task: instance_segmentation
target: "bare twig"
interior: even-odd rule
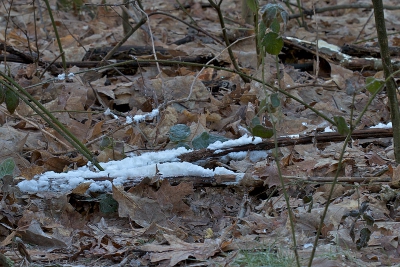
[[[223,44],[223,42],[216,37],[208,33],[208,32],[201,28],[195,25],[193,25],[177,17],[167,13],[159,11],[155,11],[157,12],[153,12],[147,15],[150,16],[148,17],[159,14],[162,15],[168,16],[183,23],[189,27],[190,27],[202,33],[216,41],[218,43]]]
[[[221,5],[222,1],[219,1],[218,5],[214,0],[213,0],[208,0],[211,5],[217,12],[222,30],[223,37],[228,50],[229,55],[235,70],[239,72],[240,72],[240,70],[239,66],[236,61],[235,57],[232,50],[230,46],[231,46],[230,41],[229,41],[225,25],[224,18],[222,14]],[[242,79],[245,83],[249,83],[251,79],[249,79],[243,75],[239,74]]]
[[[136,26],[132,28],[131,26],[128,32],[118,43],[118,44],[113,47],[102,60],[100,64],[100,65],[110,59],[113,55],[127,40],[136,30],[140,28],[140,26],[147,22],[147,18],[148,17],[144,16],[142,18]],[[125,6],[121,5],[122,10],[128,13],[127,9]]]
[[[219,54],[215,56],[205,64],[205,65],[196,75],[191,85],[189,94],[187,98],[187,101],[189,101],[193,92],[193,88],[195,83],[197,79],[208,65],[219,57],[224,51],[228,49],[232,46],[238,42],[249,38],[253,38],[255,36],[253,35],[251,36],[245,37],[238,39],[227,47],[222,50]]]
[[[315,46],[316,52],[316,59],[315,74],[316,78],[318,78],[319,72],[320,59],[319,54],[319,29],[318,18],[315,12],[315,4],[313,1],[313,9],[315,17],[316,33],[316,43],[315,41],[316,47]]]
[[[372,17],[374,13],[374,11],[373,9],[370,13],[370,14],[367,20],[364,24],[357,37],[354,42],[354,43],[358,43],[357,42],[365,28],[367,24],[368,24]]]
[[[372,4],[362,3],[355,3],[353,4],[347,4],[341,5],[331,6],[320,8],[315,8],[315,12],[316,13],[322,13],[324,12],[337,10],[344,9],[359,9],[363,8],[364,9],[373,9],[373,5]],[[396,10],[400,9],[400,6],[393,6],[383,5],[383,9],[392,10]],[[314,12],[313,10],[310,10],[302,9],[304,14],[308,16],[313,16]],[[298,18],[302,16],[301,13],[299,14],[294,14],[289,16],[290,19]]]
[[[48,135],[48,136],[56,141],[66,148],[68,149],[71,147],[65,143],[61,140],[49,132],[45,130],[37,124],[34,122],[25,118],[26,117],[22,116],[17,112],[16,112],[12,115],[9,116],[16,116],[20,119],[30,124],[34,127],[41,131],[43,134]],[[0,109],[3,113],[8,114],[8,112],[4,107],[0,106]]]
[[[44,0],[45,3],[47,8],[47,11],[51,20],[56,38],[58,46],[59,46],[60,53],[62,58],[63,66],[64,71],[66,71],[66,61],[65,56],[60,38],[56,24],[53,16],[49,1],[48,0]]]

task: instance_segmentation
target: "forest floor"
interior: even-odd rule
[[[313,1],[303,0],[305,16],[304,25],[294,0],[289,6],[279,1],[278,13],[287,12],[289,19],[280,23],[285,46],[277,57],[266,54],[264,64],[259,65],[253,26],[242,19],[240,0],[222,1],[221,9],[234,58],[243,73],[259,80],[246,83],[236,72],[223,37],[217,12],[208,1],[167,1],[151,0],[142,2],[148,20],[123,43],[123,47],[113,54],[108,63],[129,61],[129,64],[104,67],[106,63],[101,61],[124,37],[121,1],[106,1],[116,5],[103,5],[97,0],[73,1],[49,1],[66,60],[67,74],[62,67],[59,45],[44,1],[3,1],[0,8],[1,76],[10,76],[49,111],[90,150],[105,171],[99,171],[25,102],[14,103],[2,85],[0,93],[6,95],[6,102],[0,106],[0,175],[2,183],[0,207],[0,265],[12,266],[8,259],[21,266],[296,266],[296,253],[302,267],[308,265],[323,212],[329,203],[320,233],[312,266],[400,266],[400,253],[398,224],[400,170],[394,160],[388,98],[384,89],[375,97],[355,128],[357,134],[346,144],[331,122],[341,117],[350,125],[362,112],[372,95],[366,84],[367,77],[384,78],[377,62],[379,56],[373,8],[358,1],[318,1],[313,12]],[[393,48],[393,60],[400,58],[400,6],[397,0],[387,0],[385,12],[389,46]],[[132,0],[128,19],[132,27],[144,17]],[[251,137],[272,133],[270,138]],[[208,68],[186,62],[208,64]],[[154,59],[162,60],[156,66]]]

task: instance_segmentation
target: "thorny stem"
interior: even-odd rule
[[[330,189],[328,198],[322,215],[318,227],[315,239],[313,244],[313,248],[311,253],[309,262],[308,267],[311,267],[312,265],[313,260],[315,256],[316,250],[318,243],[319,237],[321,233],[325,218],[328,211],[328,207],[330,206],[330,201],[333,195],[334,190],[339,176],[339,173],[342,167],[342,163],[344,155],[347,145],[351,138],[351,135],[353,131],[351,128],[345,140],[338,160],[339,162],[338,164],[336,173]]]
[[[7,44],[7,39],[8,33],[7,35],[8,24],[10,19],[11,9],[13,2],[14,1],[11,1],[9,9],[7,12],[7,16],[5,30],[4,37],[5,35],[4,39],[5,37],[4,43]],[[6,67],[7,63],[7,59],[6,46],[4,46],[4,64]],[[3,3],[3,4],[5,8],[6,11],[7,9],[4,2]]]
[[[372,0],[373,5],[374,7],[375,21],[377,32],[379,45],[381,54],[382,64],[384,72],[386,78],[392,76],[393,68],[389,51],[388,44],[388,40],[386,30],[384,13],[383,8],[382,0]],[[395,157],[395,161],[400,164],[400,112],[398,104],[397,95],[397,86],[393,78],[391,78],[386,80],[386,88],[387,94],[389,101],[390,112],[393,128],[393,144]]]
[[[124,0],[124,4],[126,5],[121,5],[122,13],[122,22],[124,35],[127,36],[130,31],[132,28],[129,22],[129,18],[128,11],[122,8],[123,7],[125,7],[127,9],[129,6],[129,0]]]
[[[253,13],[253,19],[255,35],[256,54],[257,56],[257,68],[262,62],[262,58],[264,58],[264,51],[262,46],[261,41],[259,37],[260,35],[259,30],[260,32],[259,21],[259,16],[258,12],[254,12],[256,13]],[[259,10],[259,6],[258,1],[254,1],[256,5],[256,9],[257,11]]]
[[[228,48],[228,52],[233,65],[235,70],[240,73],[240,68],[237,63],[234,55],[232,50],[230,46],[230,42],[226,31],[226,27],[224,21],[224,20],[220,6],[222,2],[221,0],[217,5],[213,0],[208,0],[211,5],[217,12],[222,30],[223,37],[225,42],[225,44]],[[243,75],[239,74],[242,79],[245,83],[248,83],[252,80]]]
[[[48,13],[52,23],[56,38],[59,48],[62,59],[63,67],[64,71],[66,71],[66,61],[65,56],[62,45],[57,28],[51,9],[50,5],[48,0],[44,0],[45,3],[48,11]]]
[[[344,142],[340,156],[338,160],[339,161],[334,179],[333,178],[332,184],[323,213],[320,220],[317,231],[309,261],[308,267],[312,266],[313,259],[314,259],[318,243],[319,237],[321,233],[324,223],[325,218],[328,211],[329,205],[333,195],[334,189],[338,181],[339,173],[341,171],[343,158],[347,147],[348,142],[351,140],[351,136],[355,128],[359,123],[367,110],[376,96],[384,87],[384,82],[376,92],[372,94],[364,108],[359,115],[350,130]],[[395,72],[385,80],[386,83],[389,79],[393,79],[393,76],[400,72],[400,70]],[[393,136],[397,133],[393,131]]]
[[[302,5],[301,0],[297,0],[297,3],[300,14],[301,19],[302,23],[302,25],[300,25],[307,29],[307,25],[304,19],[304,15]]]
[[[4,73],[0,71],[0,76],[4,78],[4,80],[0,79],[0,83],[5,86],[10,90],[11,90],[15,93],[29,106],[37,113],[40,113],[40,110],[47,115],[45,116],[41,116],[47,123],[68,141],[72,145],[79,151],[100,170],[102,171],[104,170],[99,164],[96,159],[91,153],[86,146],[81,143],[63,124],[59,121],[38,101],[33,97],[23,88],[10,77]],[[23,94],[26,98],[22,97]]]
[[[277,168],[278,175],[281,185],[283,193],[287,208],[289,221],[290,223],[291,231],[293,243],[293,248],[295,256],[297,266],[300,267],[300,260],[298,252],[297,245],[295,227],[294,221],[295,221],[294,215],[291,208],[290,204],[290,200],[283,177],[282,172],[280,166],[280,160],[278,157],[278,143],[276,131],[276,126],[274,122],[273,123],[273,128],[274,138],[275,148],[273,152],[273,154]]]
[[[274,118],[271,118],[274,140],[274,147],[273,154],[277,168],[278,175],[281,185],[284,197],[286,204],[291,231],[293,243],[294,252],[297,266],[300,267],[300,259],[298,253],[296,237],[295,226],[294,222],[295,220],[291,207],[290,203],[290,199],[285,184],[280,166],[280,160],[278,154],[278,142],[276,128],[276,122]],[[277,70],[278,88],[276,89],[282,90],[280,85],[281,77],[279,66],[279,59],[277,55],[275,57],[276,68]],[[267,105],[269,114],[273,114],[272,113],[269,105]],[[264,59],[263,62],[262,70],[264,73]],[[262,77],[265,77],[263,72]],[[263,81],[265,85],[264,78]]]

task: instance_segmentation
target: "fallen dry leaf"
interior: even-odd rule
[[[199,260],[204,260],[216,254],[220,249],[219,249],[221,241],[217,239],[207,239],[202,243],[187,243],[176,237],[172,235],[163,234],[164,237],[170,245],[148,244],[140,247],[142,250],[150,252],[151,262],[158,262],[164,260],[169,260],[169,266],[175,266],[180,262],[187,259],[192,256]]]

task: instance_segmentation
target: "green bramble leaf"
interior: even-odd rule
[[[262,44],[265,48],[267,53],[271,54],[272,55],[278,55],[282,49],[284,44],[284,42],[281,36],[278,34],[274,32],[268,32],[264,37],[262,41]]]
[[[359,250],[364,247],[367,247],[372,233],[371,232],[368,228],[364,228],[360,230],[360,239],[357,240],[356,245],[357,249]]]
[[[371,214],[365,213],[363,215],[363,219],[366,221],[367,225],[373,226],[373,225],[375,221],[375,220],[372,216]]]
[[[383,80],[379,80],[373,77],[367,77],[366,80],[366,89],[370,92],[374,94],[375,93],[382,88],[385,82]]]
[[[257,0],[246,0],[246,3],[249,8],[253,13],[257,13],[258,11],[258,4]]]
[[[268,28],[270,28],[274,21],[274,19],[278,19],[278,22],[283,22],[285,31],[287,23],[288,22],[289,16],[288,12],[279,4],[266,4],[261,10],[262,15],[262,19],[265,24]]]
[[[170,140],[173,142],[179,142],[183,141],[188,137],[190,136],[191,132],[190,127],[186,126],[188,125],[180,124],[176,124],[170,128],[169,135]]]
[[[337,130],[338,128],[338,133],[344,136],[346,136],[349,132],[350,130],[347,124],[345,119],[341,116],[336,116],[335,115],[334,120],[336,124]]]
[[[267,28],[264,22],[262,20],[259,25],[259,30],[258,35],[257,37],[259,42],[261,42],[263,39],[265,35]]]
[[[6,91],[5,87],[1,84],[0,85],[0,104],[2,104],[5,100],[5,95]]]
[[[7,175],[12,175],[14,171],[15,167],[15,163],[13,159],[14,158],[8,158],[1,162],[0,165],[0,179]]]
[[[100,199],[99,204],[100,211],[103,213],[108,214],[116,212],[118,209],[118,202],[114,199],[113,198],[111,194],[103,194],[98,197]]]
[[[273,20],[270,26],[270,29],[274,32],[279,34],[280,30],[280,24],[277,18],[273,19]]]
[[[259,113],[264,112],[267,108],[267,99],[265,98],[260,101],[258,109],[259,109]]]
[[[176,148],[183,147],[187,149],[188,150],[190,150],[191,149],[189,145],[186,143],[183,142],[179,142],[176,144]]]
[[[115,146],[113,138],[106,136],[105,136],[101,139],[100,144],[100,150],[104,150],[105,148],[109,148],[111,149]]]
[[[258,124],[260,125],[255,125],[251,130],[251,131],[254,137],[255,136],[263,138],[270,138],[272,137],[274,133],[272,128],[263,126],[264,125]]]
[[[261,125],[261,123],[259,117],[257,117],[257,116],[253,118],[250,125],[253,127],[257,125]]]
[[[12,115],[18,106],[19,104],[19,99],[18,95],[17,95],[12,91],[8,89],[7,89],[5,93],[5,101],[7,109]]]
[[[278,108],[280,105],[280,99],[278,93],[274,93],[270,95],[271,104],[272,108]]]
[[[219,141],[224,142],[230,140],[226,138],[221,136],[210,134],[206,132],[203,132],[203,133],[197,136],[192,140],[192,144],[193,148],[198,149],[206,148],[211,144],[217,141]]]

